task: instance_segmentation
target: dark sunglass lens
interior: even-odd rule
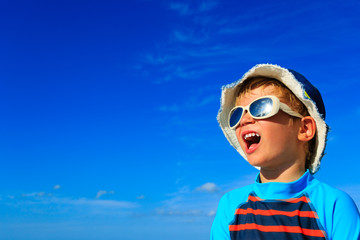
[[[243,110],[240,106],[239,108],[236,108],[231,114],[229,121],[229,125],[230,127],[234,127],[239,122],[242,115]]]
[[[252,116],[257,117],[264,117],[270,114],[272,110],[273,106],[273,102],[271,98],[264,98],[256,101],[251,104],[249,110]]]

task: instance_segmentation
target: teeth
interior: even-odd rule
[[[256,137],[254,136],[259,137],[261,136],[257,133],[249,133],[245,135],[244,138],[246,140],[251,137]]]

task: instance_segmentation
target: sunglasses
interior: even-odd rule
[[[294,111],[287,105],[283,103],[275,96],[263,96],[252,101],[249,105],[245,107],[239,106],[234,107],[230,112],[229,117],[229,127],[234,130],[239,124],[242,117],[245,111],[249,113],[252,118],[257,119],[262,119],[269,118],[273,116],[278,113],[280,109],[289,115],[300,118],[304,118],[302,115]]]

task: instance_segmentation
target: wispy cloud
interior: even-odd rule
[[[190,1],[188,2],[183,1],[181,2],[178,1],[169,3],[169,9],[172,10],[176,11],[178,14],[183,16],[187,15],[191,15],[198,14],[204,12],[206,12],[215,8],[218,4],[218,2],[213,0],[206,0],[208,1],[195,2],[195,3]]]
[[[195,209],[182,211],[183,210],[170,210],[162,208],[157,208],[156,210],[156,214],[159,215],[176,216],[198,216],[211,215],[208,212],[207,214],[200,210]]]
[[[156,209],[156,214],[161,215],[174,215],[183,216],[187,215],[194,216],[208,216],[210,212],[216,209],[216,200],[214,201],[208,196],[198,193],[191,189],[187,186],[182,186],[184,187],[178,189],[178,191],[167,195],[170,197],[166,200],[164,200],[162,206]]]
[[[145,195],[140,195],[135,198],[141,200],[145,199]]]
[[[84,206],[97,207],[110,208],[114,208],[129,209],[138,207],[139,206],[135,203],[126,201],[108,200],[93,199],[81,198],[76,199],[66,198],[51,198],[45,201],[42,203],[49,204],[69,205],[74,206]]]
[[[216,214],[216,210],[219,203],[220,198],[227,192],[237,188],[245,186],[254,182],[255,176],[255,170],[253,174],[245,175],[241,177],[237,180],[233,182],[219,185],[213,182],[208,182],[192,189],[188,186],[184,186],[180,188],[175,192],[167,195],[169,198],[162,202],[164,204],[156,209],[156,214],[161,215],[195,216],[200,217],[212,217]]]
[[[177,14],[183,15],[187,15],[191,13],[190,8],[188,4],[183,2],[171,2],[169,5],[169,9],[173,10],[177,12],[179,13]]]
[[[202,94],[198,93],[184,102],[183,103],[167,105],[163,105],[157,108],[158,111],[167,112],[171,112],[188,111],[195,110],[203,107],[218,101],[218,95],[213,94],[204,96],[203,92]]]
[[[208,47],[212,48],[212,44],[209,45],[209,40],[211,43],[211,37],[214,32],[207,25],[214,23],[211,21],[217,22],[207,13],[211,10],[217,8],[218,1],[208,0],[210,1],[192,2],[176,1],[168,3],[168,9],[176,12],[180,15],[180,19],[187,15],[186,20],[191,28],[184,24],[179,24],[170,31],[167,39],[164,39],[156,44],[154,51],[149,51],[141,56],[146,69],[151,69],[152,73],[158,76],[153,82],[158,84],[163,83],[177,79],[198,79],[216,70],[216,64],[208,65],[209,60],[204,57],[205,53],[200,54],[197,52],[212,52]],[[207,12],[201,16],[198,14]],[[156,66],[156,68],[150,67],[151,66]],[[208,49],[208,51],[202,49]]]
[[[177,104],[174,104],[170,105],[163,105],[157,108],[158,111],[167,112],[178,112],[180,110],[180,106],[176,105]]]
[[[163,201],[162,206],[158,207],[155,212],[159,215],[172,215],[183,216],[212,217],[215,215],[218,203],[223,193],[220,191],[221,187],[211,181],[200,186],[193,189],[188,186],[184,186],[180,188],[175,192],[167,195],[169,198]]]
[[[297,22],[300,17],[321,9],[321,5],[316,3],[288,12],[288,4],[278,3],[277,8],[269,7],[270,3],[249,7],[246,12],[235,15],[215,12],[214,10],[224,3],[212,0],[195,2],[187,1],[172,1],[167,5],[168,9],[178,13],[178,18],[174,21],[173,28],[169,30],[168,36],[157,43],[153,50],[149,50],[143,57],[143,64],[147,65],[146,69],[150,69],[155,76],[153,83],[160,84],[181,79],[190,80],[199,80],[229,65],[244,62],[259,61],[259,56],[270,56],[273,60],[282,60],[288,57],[288,52],[294,50],[294,45],[290,44],[294,39],[298,39],[301,34],[318,34],[319,29],[313,25],[310,29],[307,24],[288,27],[286,22]],[[299,54],[309,54],[308,45],[299,43],[297,47]],[[322,48],[311,48],[311,55],[316,51],[321,52]],[[277,32],[270,37],[264,37],[276,28]],[[288,31],[282,31],[281,27],[275,28],[273,26],[281,26]],[[268,47],[275,45],[281,45],[281,48]]]
[[[173,61],[179,60],[181,57],[174,55],[173,55],[170,53],[147,53],[142,55],[143,57],[143,61],[150,64],[155,65],[161,65],[166,64]]]
[[[25,193],[21,194],[20,197],[15,197],[4,199],[0,204],[5,204],[9,207],[17,208],[26,209],[26,211],[33,212],[37,214],[45,214],[52,213],[57,214],[85,212],[88,214],[96,213],[99,214],[113,214],[114,209],[117,213],[121,212],[124,213],[140,207],[138,203],[135,202],[109,199],[106,200],[100,199],[101,195],[108,194],[113,194],[113,191],[99,191],[97,197],[92,199],[83,197],[74,198],[70,197],[53,196],[52,193],[41,192]]]
[[[217,1],[213,1],[209,0],[211,1],[204,1],[200,3],[199,7],[199,11],[204,12],[204,11],[208,11],[214,9],[218,4],[218,2]]]
[[[56,185],[52,188],[55,190],[60,189],[62,187],[60,185]]]
[[[113,190],[109,191],[104,190],[100,190],[100,192],[99,190],[95,198],[98,199],[103,195],[108,194],[114,194],[115,192]]]
[[[215,216],[216,215],[216,211],[214,210],[210,210],[212,211],[208,212],[208,216],[211,217]]]
[[[47,194],[44,192],[34,192],[32,193],[24,193],[20,196],[25,197],[42,197],[46,195],[50,196],[53,194],[49,193]]]
[[[193,29],[183,29],[181,30],[177,29],[179,30],[174,30],[172,34],[173,40],[179,42],[195,45],[199,45],[204,43],[208,40],[208,36],[206,32],[198,32]]]
[[[0,201],[0,204],[6,206],[7,209],[11,209],[14,211],[20,211],[42,216],[50,215],[59,216],[78,215],[85,215],[89,216],[94,215],[115,216],[123,216],[136,213],[141,206],[136,202],[116,200],[105,200],[99,199],[79,198],[61,197],[47,196],[30,196],[25,198],[19,198]]]

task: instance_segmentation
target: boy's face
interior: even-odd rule
[[[270,118],[258,120],[254,119],[246,112],[240,121],[240,123],[236,129],[236,135],[241,146],[246,155],[248,160],[251,165],[271,170],[282,168],[286,168],[294,164],[305,160],[301,157],[301,153],[304,151],[298,139],[299,121],[294,120],[292,117],[280,110],[279,112]],[[262,86],[254,89],[242,96],[239,102],[239,106],[246,106],[256,99],[262,96],[271,95],[277,96],[282,101],[274,86]]]

